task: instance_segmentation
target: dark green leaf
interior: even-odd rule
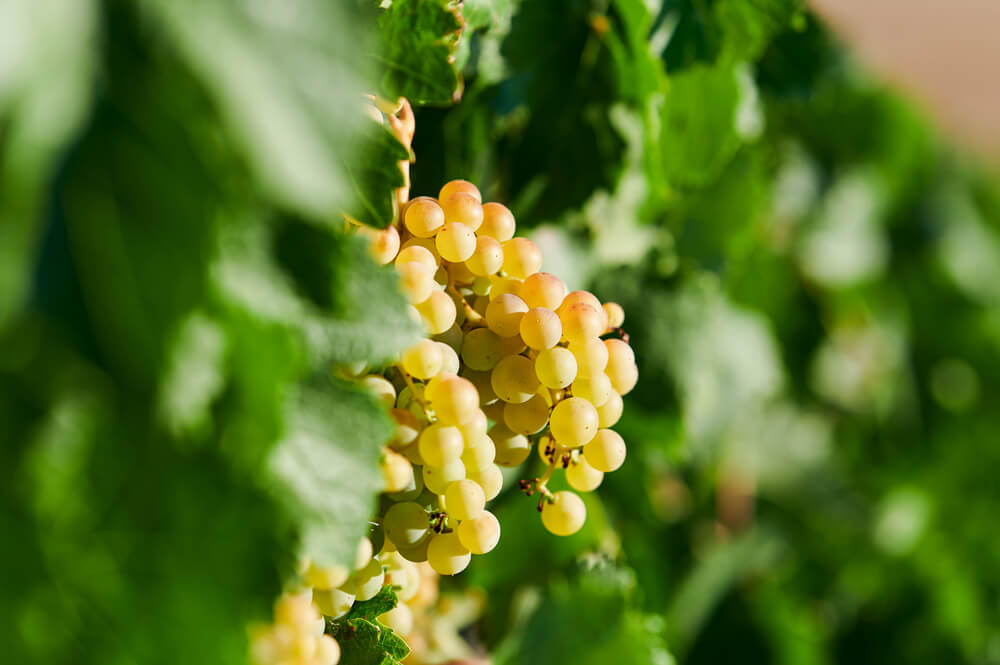
[[[373,125],[362,129],[354,152],[350,153],[364,155],[364,159],[347,161],[343,164],[355,191],[354,202],[345,209],[354,219],[373,227],[384,228],[394,222],[396,211],[396,189],[405,185],[406,181],[399,162],[409,160],[409,152],[385,126]]]

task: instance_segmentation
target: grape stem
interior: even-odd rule
[[[429,412],[430,410],[428,404],[418,392],[410,375],[401,367],[397,365],[397,369],[403,377],[404,381],[411,390],[411,393],[413,397],[421,406],[424,410],[425,414],[430,418]]]
[[[448,280],[445,290],[461,300],[466,313],[467,322],[475,324],[481,324],[483,318],[479,313],[475,311],[462,294],[456,288],[450,264],[445,264],[446,274],[447,272]]]

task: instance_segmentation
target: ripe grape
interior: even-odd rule
[[[503,423],[499,423],[489,430],[489,435],[495,446],[495,456],[494,463],[499,466],[512,467],[521,465],[530,453],[530,442],[525,436],[514,432]]]
[[[467,366],[473,370],[482,371],[491,370],[500,360],[504,355],[504,346],[501,337],[488,328],[477,328],[472,330],[465,336],[461,356]]]
[[[482,410],[477,407],[473,416],[466,422],[458,426],[466,443],[466,448],[470,447],[470,442],[477,442],[481,437],[485,436],[488,428],[488,421],[486,416]]]
[[[556,535],[566,536],[577,532],[582,526],[586,517],[586,506],[579,496],[569,491],[554,492],[550,500],[543,502],[541,515],[543,524],[548,531]]]
[[[429,197],[418,197],[409,202],[404,214],[404,225],[413,235],[422,238],[428,238],[433,236],[445,223],[444,213],[437,201]]]
[[[562,335],[571,344],[575,343],[579,344],[591,338],[596,338],[604,332],[603,318],[599,310],[586,303],[577,303],[563,310],[559,316],[562,323]]]
[[[445,493],[448,485],[452,482],[466,478],[466,470],[460,458],[457,458],[448,462],[442,467],[433,467],[429,465],[425,465],[422,470],[423,479],[426,488],[435,494],[441,495]]]
[[[450,532],[433,536],[427,550],[427,559],[432,568],[440,575],[454,575],[465,569],[469,564],[471,557],[470,551],[462,545],[456,532]]]
[[[311,562],[304,574],[305,581],[311,586],[321,590],[337,588],[346,582],[350,573],[346,567],[338,564],[334,564],[326,566],[318,566]]]
[[[453,426],[447,426],[440,423],[435,423],[426,428],[419,438],[419,452],[426,465],[440,468],[450,462],[459,458],[464,447],[464,440],[459,429]]]
[[[470,421],[479,410],[479,397],[475,387],[469,380],[456,376],[451,376],[442,380],[433,395],[429,395],[429,400],[440,422],[449,425],[459,425]]]
[[[457,311],[455,303],[447,293],[436,289],[426,300],[415,306],[427,330],[432,334],[440,334],[448,330],[456,320]]]
[[[495,515],[488,511],[484,510],[474,519],[461,522],[456,530],[461,544],[473,554],[484,554],[494,549],[500,539],[500,524]]]
[[[355,600],[355,595],[351,592],[345,591],[342,587],[337,589],[319,590],[314,590],[312,600],[323,614],[334,619],[341,617],[349,611]]]
[[[513,238],[502,243],[504,258],[502,269],[508,275],[522,280],[532,274],[538,272],[542,264],[542,257],[540,249],[531,241],[525,238]]]
[[[608,319],[608,329],[612,329],[621,328],[624,323],[625,314],[623,309],[619,304],[612,302],[608,302],[601,305]]]
[[[360,384],[372,393],[381,402],[390,409],[394,406],[396,398],[396,391],[392,384],[382,376],[372,375],[361,379]]]
[[[466,261],[465,265],[474,276],[485,277],[494,274],[500,269],[503,259],[503,252],[500,242],[488,236],[480,235],[476,238],[476,243],[473,253]],[[485,284],[489,286],[490,280],[486,279]],[[484,292],[477,295],[485,295]]]
[[[596,408],[589,402],[579,397],[571,397],[560,402],[553,408],[550,418],[550,426],[552,434],[559,444],[568,447],[575,447],[585,444],[596,434],[598,427],[598,417]]]
[[[491,237],[501,242],[507,241],[513,237],[516,225],[514,217],[507,207],[499,203],[491,202],[483,204],[483,221],[478,231],[480,235]]]
[[[569,485],[574,489],[581,492],[587,492],[592,491],[598,487],[601,483],[604,475],[602,471],[596,469],[592,466],[582,457],[577,457],[566,470],[566,479]]]
[[[577,343],[571,343],[568,347],[575,357],[577,362],[578,372],[586,374],[591,374],[604,371],[608,362],[608,351],[603,341],[595,337],[583,340]]]
[[[416,546],[427,533],[430,526],[429,516],[422,506],[414,502],[404,502],[395,504],[388,509],[383,519],[383,527],[388,538],[399,550]]]
[[[526,277],[522,286],[520,295],[531,308],[544,308],[555,311],[561,304],[567,293],[565,285],[558,277],[546,272],[537,272]]]
[[[401,635],[407,635],[413,630],[414,620],[413,613],[409,606],[401,602],[391,610],[378,616],[378,622],[390,629]]]
[[[401,359],[404,371],[419,379],[428,379],[441,371],[443,360],[440,348],[431,340],[425,339],[403,352]]]
[[[624,404],[620,395],[616,392],[612,392],[608,400],[603,404],[597,407],[599,419],[599,426],[603,428],[611,427],[618,422],[623,412]]]
[[[440,190],[438,196],[439,200],[444,201],[448,199],[453,195],[459,193],[464,193],[470,195],[475,198],[478,202],[482,202],[482,197],[478,188],[472,183],[466,180],[457,179],[447,182]]]
[[[484,434],[476,440],[474,445],[468,446],[462,454],[461,458],[470,478],[477,472],[482,470],[494,464],[496,452],[496,448],[494,442],[488,435]]]
[[[425,266],[432,276],[439,269],[438,257],[423,245],[409,243],[401,249],[396,258],[396,262],[397,266],[409,263],[414,263]],[[410,243],[415,242],[411,239]]]
[[[536,394],[526,402],[516,404],[508,403],[504,408],[504,422],[511,431],[524,435],[530,435],[542,431],[548,422],[549,412],[549,405],[541,395]]]
[[[510,337],[520,334],[520,323],[523,316],[528,310],[528,306],[520,297],[507,293],[499,296],[490,302],[487,308],[485,316],[488,328],[501,337]]]
[[[577,373],[577,359],[569,349],[560,347],[542,350],[536,358],[534,366],[536,375],[542,385],[552,389],[560,389],[569,386],[576,377]]]
[[[601,334],[607,329],[607,316],[598,298],[591,293],[586,291],[578,290],[567,294],[557,312],[561,316],[563,311],[576,304],[587,304],[597,311],[601,322]]]
[[[526,345],[534,350],[544,350],[555,346],[559,341],[562,335],[562,327],[560,319],[552,310],[540,307],[536,307],[523,314],[519,326],[520,335]]]
[[[600,429],[591,441],[583,446],[583,454],[589,464],[602,472],[612,472],[618,469],[624,462],[626,455],[626,446],[623,438],[611,429]]]
[[[447,222],[438,232],[435,239],[436,246],[442,258],[453,263],[462,263],[471,257],[476,247],[476,236],[471,228],[459,222]]]
[[[384,482],[384,491],[391,493],[403,491],[414,484],[414,476],[411,463],[402,455],[390,449],[385,449],[379,463]]]
[[[379,230],[362,227],[360,233],[368,238],[369,242],[369,252],[378,265],[383,265],[387,264],[395,258],[400,248],[400,238],[398,230],[394,226],[390,226],[385,229]]]
[[[533,362],[528,358],[518,355],[505,356],[499,361],[492,371],[491,378],[491,384],[495,393],[504,401],[510,403],[522,403],[530,399],[538,390],[540,383],[534,371]]]
[[[603,373],[595,373],[593,374],[579,374],[571,387],[574,396],[583,398],[590,402],[596,407],[606,403],[614,391],[611,380]]]
[[[446,223],[457,222],[466,225],[470,230],[475,231],[481,226],[484,216],[480,198],[467,192],[457,192],[445,198],[440,199],[442,209],[444,213]]]
[[[491,464],[481,470],[469,473],[469,478],[479,484],[483,489],[487,501],[494,499],[499,494],[502,489],[504,481],[503,475],[501,469],[495,464]]]
[[[411,262],[407,263],[397,263],[396,268],[400,278],[400,286],[409,303],[416,304],[424,301],[429,297],[436,287],[434,279],[434,268],[430,268],[424,263]]]
[[[442,354],[442,366],[441,373],[456,374],[460,371],[461,363],[458,355],[453,347],[441,341],[436,341]]]
[[[474,481],[467,479],[462,479],[449,484],[445,493],[446,510],[449,515],[459,520],[467,520],[474,519],[480,515],[485,507],[485,495],[483,489]]]
[[[384,573],[381,562],[377,559],[372,558],[367,564],[355,573],[352,580],[356,598],[359,602],[369,600],[375,596],[383,586],[384,577]]]
[[[606,371],[614,390],[621,395],[626,394],[632,390],[636,384],[638,379],[638,370],[635,362],[622,367],[610,368]]]
[[[489,297],[490,303],[505,294],[509,294],[519,296],[520,290],[522,286],[522,280],[510,277],[503,277],[492,275],[490,276],[491,284],[491,289],[489,293]]]

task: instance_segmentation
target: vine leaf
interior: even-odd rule
[[[326,632],[338,640],[341,648],[341,665],[398,665],[400,661],[408,655],[409,649],[403,640],[390,629],[378,623],[377,617],[394,608],[399,603],[396,594],[391,587],[386,586],[374,597],[368,601],[356,602],[346,615],[334,621],[328,621]]]

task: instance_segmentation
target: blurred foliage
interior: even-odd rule
[[[304,551],[323,561],[349,561],[380,488],[375,462],[389,423],[376,404],[331,370],[346,363],[379,366],[417,337],[389,272],[367,259],[362,239],[343,232],[342,210],[376,227],[389,222],[405,149],[361,113],[365,91],[418,102],[414,194],[433,194],[448,177],[478,181],[489,199],[506,201],[544,249],[547,269],[621,303],[642,373],[620,425],[630,457],[588,500],[589,523],[572,539],[545,535],[530,501],[510,485],[496,502],[504,533],[500,546],[447,585],[486,588],[490,604],[472,633],[504,663],[885,663],[1000,663],[999,486],[993,477],[1000,459],[1000,198],[993,179],[950,149],[911,106],[868,75],[797,0],[551,0],[468,0],[462,7],[443,1],[273,3],[43,0],[0,5],[0,524],[6,537],[0,606],[0,639],[11,662],[244,662],[246,624],[265,617],[294,557]],[[358,661],[393,651],[372,623]]]

